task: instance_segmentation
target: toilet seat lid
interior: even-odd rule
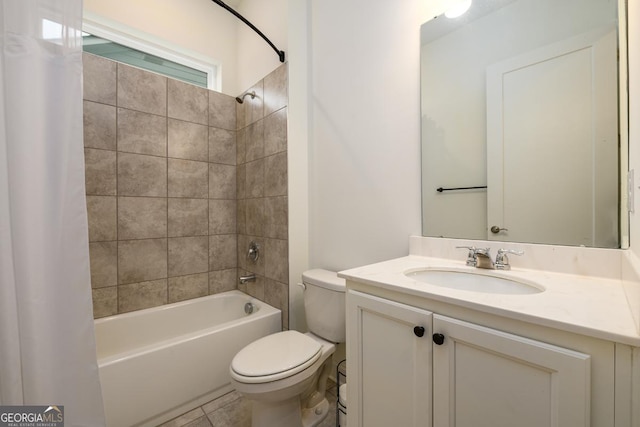
[[[271,381],[291,376],[305,369],[312,364],[321,356],[321,344],[308,336],[296,331],[283,331],[259,339],[251,343],[238,352],[232,361],[231,368],[235,374],[245,377],[253,377],[255,382],[260,377],[267,377]]]

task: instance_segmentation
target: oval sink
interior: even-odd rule
[[[539,293],[545,290],[535,285],[512,279],[484,273],[462,271],[458,270],[436,269],[425,269],[423,270],[416,270],[405,273],[406,276],[415,280],[437,286],[453,289],[470,291],[483,293],[504,294],[518,295]]]

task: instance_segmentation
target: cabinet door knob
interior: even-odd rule
[[[434,343],[438,345],[442,345],[444,343],[445,337],[443,334],[437,333],[435,334],[433,334],[433,339]]]
[[[423,337],[425,332],[425,328],[421,326],[415,326],[413,330],[415,335],[418,337]]]

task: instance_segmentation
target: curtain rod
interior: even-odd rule
[[[278,49],[262,32],[249,21],[236,11],[221,0],[212,0],[212,1],[228,11],[242,21],[264,39],[278,55],[280,62],[285,63],[285,52]]]

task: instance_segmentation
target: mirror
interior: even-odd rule
[[[616,0],[473,0],[471,8],[463,15],[453,20],[441,15],[421,26],[421,91],[423,236],[614,248],[628,247],[628,217],[626,203],[628,132],[627,128],[625,2]]]

